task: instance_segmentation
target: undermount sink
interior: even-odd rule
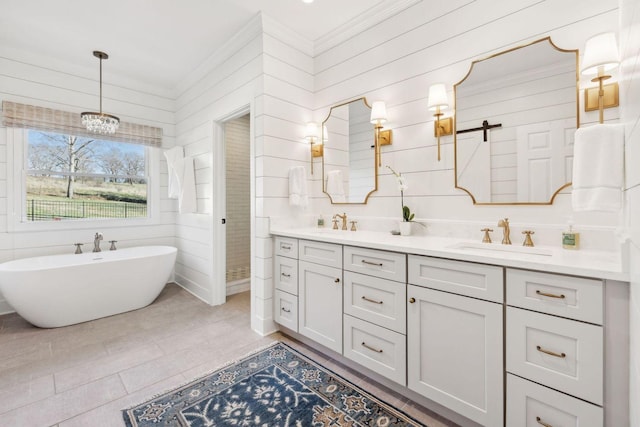
[[[533,247],[506,245],[495,243],[460,242],[449,247],[449,248],[463,250],[484,251],[500,253],[505,253],[522,254],[540,256],[553,256],[553,252],[548,249]]]

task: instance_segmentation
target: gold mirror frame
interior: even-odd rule
[[[506,54],[541,43],[548,42],[551,48],[563,53],[573,53],[575,56],[575,90],[576,130],[580,125],[579,102],[579,49],[564,49],[560,48],[553,43],[550,36],[518,47],[494,54],[485,58],[473,61],[467,73],[464,78],[454,85],[454,95],[456,111],[454,122],[454,172],[455,188],[465,191],[471,198],[474,205],[551,205],[558,194],[564,189],[570,186],[571,182],[566,183],[562,185],[553,193],[548,201],[530,201],[526,202],[520,201],[488,202],[478,201],[470,190],[459,185],[458,168],[458,151],[459,147],[458,136],[459,129],[458,128],[458,98],[459,86],[468,79],[476,65],[482,62],[487,61]]]
[[[353,202],[349,201],[341,202],[335,202],[331,196],[327,191],[326,184],[327,184],[326,161],[327,151],[331,152],[331,148],[323,147],[324,154],[322,158],[322,185],[323,193],[325,193],[333,205],[354,204],[367,204],[368,199],[372,193],[378,190],[378,167],[375,154],[373,157],[373,189],[366,194],[362,202]],[[328,134],[327,123],[335,110],[341,107],[347,106],[353,103],[362,101],[367,108],[371,111],[371,106],[367,101],[366,97],[360,97],[331,107],[326,119],[322,123],[322,129],[321,133],[323,142],[328,140],[328,135],[325,135],[325,130]],[[367,117],[367,123],[370,124],[371,134],[371,142],[373,145],[375,136],[374,125],[370,123]]]

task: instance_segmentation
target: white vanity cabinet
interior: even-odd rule
[[[629,425],[629,392],[628,283],[609,278],[599,279],[538,271],[546,267],[535,263],[530,270],[491,259],[497,265],[431,256],[427,253],[410,254],[411,247],[394,250],[354,246],[352,233],[341,244],[276,236],[274,252],[275,321],[294,333],[297,338],[341,354],[339,358],[347,365],[368,368],[371,375],[383,384],[448,417],[462,425],[480,425],[490,427],[537,427],[546,426],[615,427]],[[576,269],[566,267],[573,275]]]
[[[275,252],[274,269],[274,285],[275,289],[274,296],[274,321],[296,332],[298,331],[298,281],[297,277],[298,273],[298,239],[277,236],[275,239],[274,254]]]
[[[603,326],[604,286],[601,280],[590,279],[507,268],[506,362],[507,380],[507,425],[555,425],[603,426],[604,384],[604,333]]]
[[[406,387],[406,254],[348,246],[344,246],[344,356],[401,385]]]
[[[304,336],[338,353],[342,353],[343,308],[342,257],[342,245],[320,242],[300,240],[299,245],[298,278],[299,318],[298,323],[298,332]]]
[[[503,271],[501,267],[410,255],[408,261],[407,321],[408,387],[426,397],[482,425],[495,427],[503,425],[503,289]],[[477,295],[488,295],[489,300],[478,299]]]

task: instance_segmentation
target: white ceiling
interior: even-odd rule
[[[105,82],[109,82],[109,73],[165,89],[173,89],[185,77],[261,11],[311,41],[315,41],[381,3],[392,3],[387,0],[315,0],[311,5],[298,0],[36,0],[0,0],[0,47],[5,51],[24,52],[44,58],[51,58],[80,67],[94,67],[97,75],[98,61],[92,54],[92,50],[102,50],[109,54],[109,60],[103,64]]]

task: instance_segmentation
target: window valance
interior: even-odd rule
[[[131,143],[160,147],[162,142],[162,128],[125,122],[121,122],[115,134],[111,135],[103,135],[88,132],[82,125],[80,114],[48,108],[17,103],[9,101],[2,101],[2,122],[4,126],[18,128],[25,128],[69,134],[77,136]]]

